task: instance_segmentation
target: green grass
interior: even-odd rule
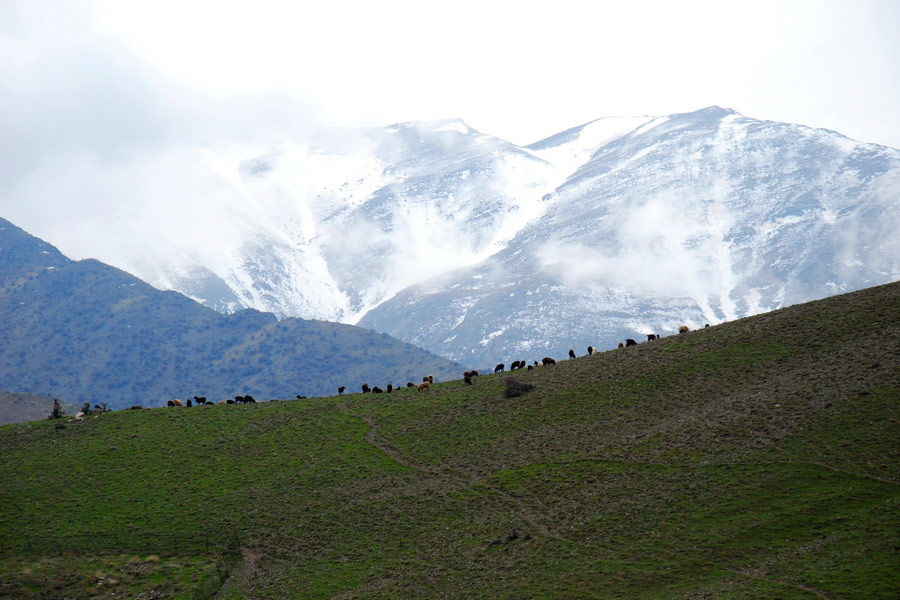
[[[389,395],[355,395],[244,406],[111,412],[57,429],[48,421],[0,427],[0,598],[134,597],[144,592],[184,598],[369,598],[478,597],[505,598],[896,598],[900,592],[896,546],[898,527],[900,351],[892,332],[900,329],[900,285],[895,284],[513,375],[536,388],[513,400],[503,397],[504,374],[481,376],[472,387],[458,381],[439,383],[427,392],[404,389]]]

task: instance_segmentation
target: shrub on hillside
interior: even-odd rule
[[[64,412],[58,399],[54,399],[53,407],[51,412],[48,418],[51,419],[59,419],[65,417]]]
[[[510,398],[521,396],[535,387],[531,384],[523,383],[511,377],[508,377],[504,379],[506,386],[504,392],[505,397]]]

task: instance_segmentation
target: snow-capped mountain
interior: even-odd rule
[[[138,197],[84,230],[104,233],[63,249],[72,254],[99,257],[160,287],[177,289],[223,311],[247,306],[279,314],[362,324],[469,364],[562,355],[569,347],[604,346],[645,333],[669,333],[682,323],[699,326],[900,278],[900,151],[854,141],[830,131],[748,118],[729,110],[713,107],[691,113],[657,117],[599,119],[524,148],[478,132],[458,120],[400,124],[385,128],[336,132],[302,145],[287,142],[272,148],[226,147],[193,152],[147,167]]]
[[[567,348],[610,347],[618,340],[650,333],[671,334],[681,323],[696,327],[898,279],[900,267],[900,151],[857,143],[832,132],[750,119],[728,110],[712,108],[693,113],[653,119],[598,147],[546,201],[547,209],[496,254],[479,264],[410,288],[367,314],[359,324],[428,346],[434,351],[481,364],[494,360],[530,359],[564,355]],[[536,153],[559,152],[580,140],[578,129],[526,148]]]

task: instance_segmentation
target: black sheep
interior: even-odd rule
[[[576,355],[574,349],[570,349],[569,351],[569,355],[570,359],[572,359],[576,358]]]
[[[363,383],[365,384],[362,384],[362,393],[368,393],[372,390],[371,389],[367,383]]]
[[[505,368],[505,364],[501,363],[500,363],[498,364],[497,364],[494,371],[495,373],[499,372],[503,372]]]
[[[243,396],[237,395],[239,396],[235,396],[233,404],[234,403],[239,404],[243,404],[245,400]]]
[[[648,341],[653,341],[657,339],[657,336],[654,334],[647,334],[647,337]]]
[[[383,393],[383,391],[380,387],[376,386],[372,388],[372,393],[375,394],[379,394]]]
[[[245,395],[244,398],[245,403],[255,404],[256,402],[254,398],[250,395]]]
[[[465,385],[471,385],[473,384],[472,380],[472,376],[471,372],[467,371],[463,373],[463,376]]]
[[[387,393],[391,393],[393,389],[393,385],[392,384],[388,384],[387,387]]]
[[[557,363],[554,359],[549,357],[545,357],[542,361],[542,364],[546,366],[547,365],[551,365]]]
[[[412,382],[407,382],[406,386],[407,388],[416,387],[414,383]]]
[[[594,353],[594,349],[592,346],[588,346],[587,349],[587,350],[588,355],[593,355]]]
[[[187,399],[186,403],[186,407],[192,407],[192,401],[189,399]]]
[[[345,389],[345,386],[340,386],[338,389],[339,396],[340,395],[342,395]]]
[[[626,339],[626,341],[625,345],[628,346],[636,346],[637,344],[638,343],[634,340],[629,338],[630,339]]]

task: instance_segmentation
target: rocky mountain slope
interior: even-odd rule
[[[0,425],[46,419],[52,412],[54,404],[54,397],[16,393],[0,390]],[[73,404],[61,403],[61,407],[65,415],[71,416],[77,414],[79,407]]]
[[[250,393],[260,400],[330,393],[342,385],[355,390],[365,381],[371,385],[404,384],[430,373],[441,379],[458,376],[463,367],[388,336],[348,325],[291,318],[279,321],[273,315],[249,309],[224,316],[176,292],[162,292],[124,272],[94,260],[71,261],[49,245],[0,218],[0,360],[0,389],[51,395],[73,404],[106,402],[112,409],[138,404],[157,407],[172,398],[198,395],[217,400]]]

